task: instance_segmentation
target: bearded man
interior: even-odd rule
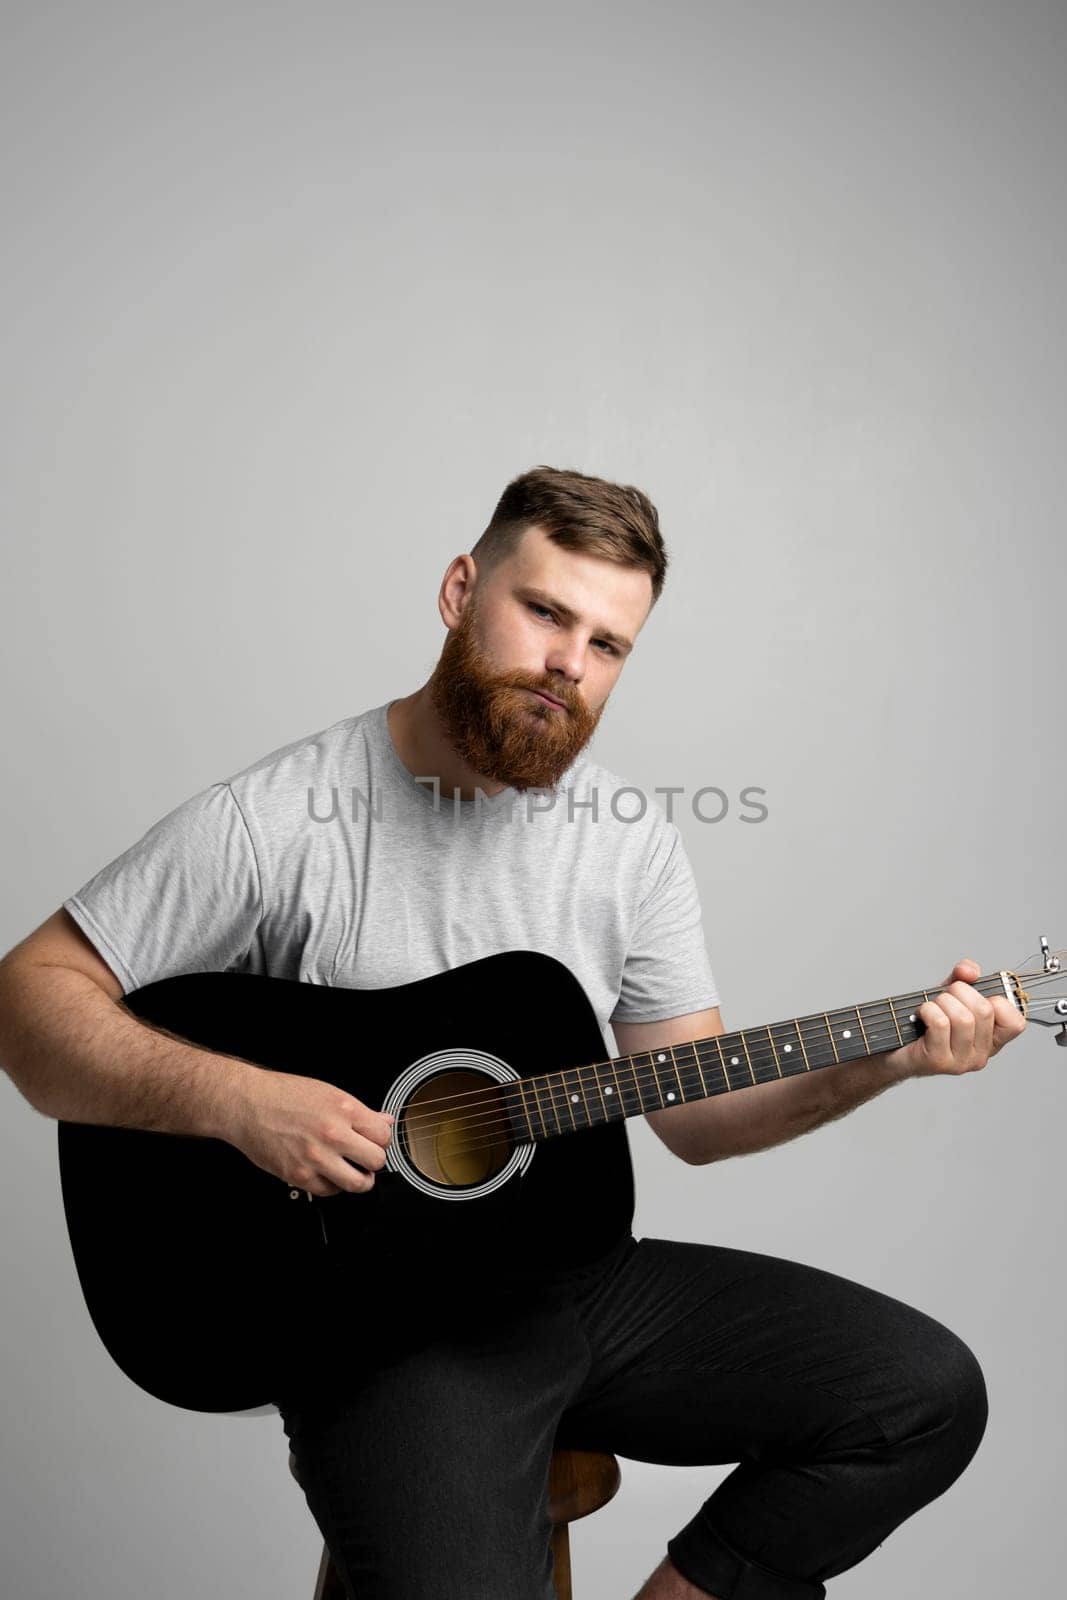
[[[144,1025],[118,1003],[130,990],[181,971],[234,970],[360,989],[404,984],[509,949],[541,951],[568,966],[623,1054],[669,1047],[724,1032],[693,873],[678,829],[656,802],[634,810],[632,788],[591,758],[590,740],[663,587],[668,562],[654,505],[638,488],[542,466],[509,483],[484,534],[447,566],[437,600],[447,636],[438,664],[421,687],[289,744],[183,802],[86,884],[0,963],[0,1057],[29,1101],[50,1117],[224,1138],[261,1168],[317,1197],[366,1194],[377,1182],[393,1133],[392,1120],[321,1077],[283,1074],[198,1048]],[[970,1348],[937,1321],[875,1290],[808,1266],[723,1246],[635,1237],[628,1227],[591,1257],[548,1272],[511,1259],[463,1310],[445,1283],[415,1331],[390,1324],[381,1285],[353,1258],[350,1300],[333,1316],[330,1355],[276,1398],[304,1490],[351,1600],[551,1600],[547,1480],[553,1445],[572,1445],[672,1465],[738,1464],[702,1503],[688,1509],[639,1600],[811,1600],[957,1479],[977,1449],[987,1419],[984,1377]],[[922,1036],[886,1054],[647,1113],[651,1127],[674,1155],[694,1166],[775,1145],[842,1114],[907,1076],[976,1071],[1025,1024],[1009,1002],[977,993],[977,965],[962,961],[921,1012]],[[338,788],[366,798],[345,822],[316,798]]]

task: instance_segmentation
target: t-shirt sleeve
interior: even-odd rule
[[[646,872],[645,889],[624,967],[618,1001],[609,1021],[613,1022],[654,1022],[718,1006],[719,996],[706,949],[698,891],[679,830],[674,823],[666,822],[663,835]]]
[[[141,839],[91,878],[63,904],[128,992],[158,979],[187,972],[227,970],[249,949],[263,914],[261,883],[255,850],[239,806],[228,783],[219,782],[189,798],[152,826]]]

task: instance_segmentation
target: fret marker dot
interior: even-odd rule
[[[784,1046],[784,1052],[790,1052],[793,1048],[791,1044],[787,1043]]]
[[[916,1019],[916,1014],[912,1012],[909,1016],[909,1021],[913,1023]]]
[[[606,1086],[604,1090],[605,1095],[610,1095],[614,1092],[611,1086]]]
[[[847,1029],[844,1029],[842,1035],[843,1038],[847,1039],[851,1037],[851,1031]]]
[[[662,1052],[657,1055],[657,1060],[661,1062],[665,1061],[666,1057]]]
[[[572,1102],[577,1102],[579,1099],[579,1095],[575,1092],[571,1097]]]
[[[667,1097],[668,1101],[673,1101],[676,1097],[673,1092],[668,1092]]]
[[[739,1065],[739,1058],[735,1056],[731,1058],[731,1065]]]

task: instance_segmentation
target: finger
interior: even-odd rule
[[[957,980],[972,983],[981,975],[981,969],[978,963],[970,958],[964,958],[956,964],[945,981],[944,988]]]
[[[354,1164],[342,1156],[330,1163],[328,1169],[333,1180],[346,1192],[357,1193],[367,1192],[374,1186],[375,1176],[374,1171],[366,1171],[360,1166]]]
[[[341,1192],[336,1186],[320,1175],[302,1185],[292,1186],[302,1188],[305,1193],[309,1193],[318,1197],[329,1197]]]
[[[949,992],[973,1013],[975,1021],[972,1067],[984,1065],[992,1052],[993,1043],[994,1012],[990,999],[980,993],[968,982],[956,981],[951,986]]]
[[[372,1171],[376,1171],[384,1167],[387,1159],[385,1150],[379,1144],[350,1129],[346,1135],[336,1141],[336,1148],[342,1157]]]
[[[392,1134],[394,1119],[391,1115],[374,1111],[356,1098],[351,1098],[346,1108],[349,1124],[359,1134],[375,1141],[382,1147],[388,1144]]]
[[[1004,996],[993,997],[991,1002],[994,1012],[993,1045],[993,1054],[1005,1044],[1023,1032],[1027,1025],[1026,1019],[1014,1004]]]
[[[982,1015],[989,1004],[988,1000],[967,981],[963,980],[956,980],[947,985],[945,992],[949,993],[974,1013],[976,1017]]]
[[[951,1022],[947,1011],[934,999],[922,1003],[918,1008],[918,1016],[924,1025],[923,1052],[930,1068],[935,1071],[942,1071],[951,1063]]]
[[[949,991],[938,994],[935,1000],[925,1003],[920,1012],[932,1035],[930,1054],[931,1060],[938,1070],[963,1070],[962,1062],[969,1063],[974,1044],[975,1018],[970,1008]]]
[[[956,1064],[961,1064],[965,1061],[969,1065],[973,1053],[977,1024],[976,1014],[969,1002],[959,997],[953,989],[938,996],[938,1002],[948,1014],[951,1028],[951,1047],[953,1059]]]

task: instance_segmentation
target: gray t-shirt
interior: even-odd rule
[[[63,903],[128,992],[165,976],[195,971],[240,970],[357,989],[399,985],[505,950],[535,950],[556,957],[575,974],[590,1000],[609,1049],[609,1021],[655,1021],[711,1007],[719,1001],[704,942],[698,894],[679,831],[653,797],[646,797],[582,753],[553,788],[457,801],[410,773],[396,753],[383,704],[289,744],[184,801]]]

